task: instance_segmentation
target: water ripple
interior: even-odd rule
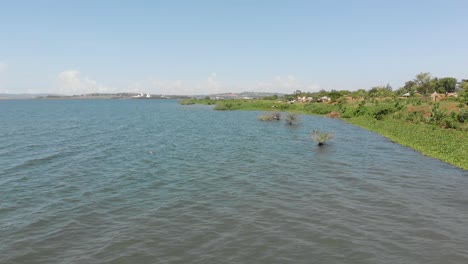
[[[0,104],[0,120],[7,126],[0,126],[0,215],[0,263],[311,263],[468,263],[468,204],[468,173],[396,144],[371,132],[346,124],[339,120],[305,115],[302,126],[291,128],[281,123],[257,122],[257,112],[218,112],[203,106],[180,106],[174,101],[139,100],[91,101],[13,101]],[[327,147],[316,147],[308,137],[313,129],[335,132],[335,140]]]

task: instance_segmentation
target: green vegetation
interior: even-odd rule
[[[327,142],[333,138],[333,134],[331,133],[322,132],[315,130],[313,130],[311,136],[314,141],[320,146],[324,145]]]
[[[249,110],[287,112],[284,119],[289,124],[295,124],[298,120],[298,114],[307,114],[326,115],[332,117],[339,117],[348,122],[376,132],[396,142],[419,151],[428,156],[442,160],[468,170],[468,80],[463,80],[459,83],[454,77],[434,78],[428,73],[420,73],[416,78],[405,83],[405,86],[395,91],[389,85],[374,87],[367,91],[362,89],[355,91],[339,91],[333,90],[329,92],[323,90],[315,93],[296,91],[292,94],[281,97],[271,97],[253,100],[223,100],[197,99],[183,100],[181,104],[215,104],[214,110]],[[275,119],[267,114],[259,118],[263,120]],[[440,93],[436,98],[429,96],[434,92]],[[326,95],[328,100],[316,100]],[[314,100],[300,101],[304,98],[312,98]]]
[[[467,170],[468,168],[468,157],[467,134],[463,131],[451,130],[443,129],[439,127],[426,124],[419,124],[404,122],[399,120],[391,119],[384,121],[379,121],[366,118],[353,118],[345,120],[348,122],[378,133],[402,145],[410,147],[428,156],[436,158]]]
[[[279,121],[281,118],[281,113],[279,112],[269,112],[262,115],[257,118],[261,121]]]

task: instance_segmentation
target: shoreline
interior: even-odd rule
[[[412,149],[419,152],[425,156],[439,160],[466,171],[468,170],[468,142],[468,133],[465,131],[439,128],[425,124],[416,124],[394,119],[375,120],[369,117],[360,117],[338,118],[348,124],[354,125],[376,133],[398,144]],[[215,105],[214,110],[233,110],[256,111],[267,111],[290,112],[307,115],[314,115],[332,118],[337,118],[327,116],[329,113],[315,113],[307,112],[302,106],[302,109],[290,109],[272,108],[271,104],[262,104],[262,102],[249,101],[245,104],[233,101],[228,103],[239,103],[234,107],[227,108],[219,107],[220,104],[207,103],[203,101],[192,102],[189,104]],[[178,103],[184,105],[182,101]],[[226,104],[226,100],[222,103]]]

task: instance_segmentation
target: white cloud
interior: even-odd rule
[[[216,73],[211,73],[205,80],[195,81],[190,82],[179,80],[164,80],[154,77],[150,77],[146,79],[141,81],[137,81],[129,85],[127,89],[129,92],[158,94],[173,95],[194,95],[211,94],[224,92],[228,92],[230,88],[222,86],[220,82],[218,81],[218,77]]]
[[[153,94],[174,95],[199,95],[232,92],[242,92],[246,91],[267,92],[292,93],[296,90],[309,91],[320,91],[320,86],[313,84],[305,84],[299,81],[294,75],[276,76],[269,81],[245,83],[243,85],[237,84],[231,84],[227,85],[219,81],[219,75],[214,72],[210,74],[204,79],[200,79],[197,81],[184,81],[180,79],[171,80],[167,80],[156,77],[151,77],[131,83],[125,87],[117,89],[106,86],[96,81],[84,76],[77,70],[68,70],[61,72],[58,76],[59,88],[58,93],[65,94],[111,93],[120,92],[149,93]]]
[[[94,80],[87,77],[82,77],[80,72],[76,70],[67,70],[62,72],[58,75],[59,91],[60,94],[73,95],[81,94],[98,93],[111,93],[116,91],[113,88],[103,85]]]
[[[276,76],[273,80],[269,81],[264,81],[258,82],[253,88],[254,91],[263,92],[272,92],[291,93],[296,90],[309,91],[317,91],[321,88],[318,85],[312,84],[307,85],[297,80],[294,75],[288,75],[284,76]]]
[[[133,82],[129,85],[126,91],[131,92],[140,93],[163,94],[167,95],[170,94],[172,95],[177,94],[186,94],[186,89],[182,80],[164,80],[154,77],[150,77],[140,81]]]
[[[218,75],[214,72],[207,77],[205,81],[201,81],[201,82],[197,84],[192,86],[190,93],[191,94],[196,94],[200,95],[209,94],[214,94],[228,92],[233,92],[232,87],[229,87],[222,84],[218,79]]]
[[[207,79],[207,89],[212,93],[217,93],[220,87],[220,84],[218,80],[217,79],[217,75],[216,73],[212,73]]]

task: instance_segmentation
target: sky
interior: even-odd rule
[[[51,93],[68,94],[128,92],[141,92],[157,94],[206,94],[249,91],[290,93],[296,90],[311,91],[338,89],[354,90],[389,84],[397,89],[420,72],[429,72],[434,76],[443,77],[468,78],[468,0],[391,0],[327,0],[321,1],[277,0],[211,0],[184,1],[94,0],[71,1],[67,0],[0,0],[0,93]]]

